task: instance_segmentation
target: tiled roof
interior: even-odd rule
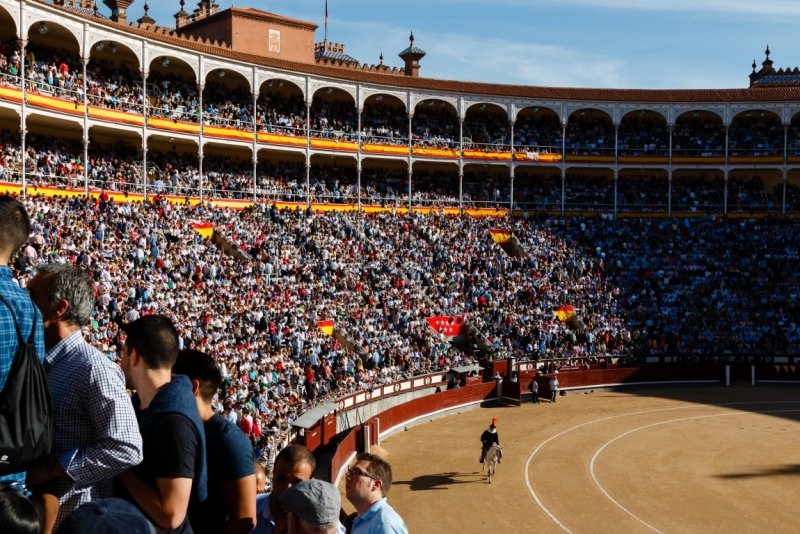
[[[767,76],[760,79],[755,82],[755,84],[765,84],[788,83],[800,83],[800,75],[784,75],[782,76]]]
[[[326,50],[318,51],[314,54],[316,59],[330,59],[332,60],[349,62],[355,64],[360,64],[357,60],[350,56],[346,54],[342,53],[337,53]]]
[[[426,55],[426,53],[421,49],[415,46],[409,46],[409,47],[398,54],[401,57],[407,54],[411,54]]]
[[[95,17],[95,12],[91,9],[84,8],[75,6],[65,6],[70,10],[90,16]],[[107,19],[106,16],[98,12],[96,16],[103,19]]]
[[[333,67],[323,65],[294,62],[244,53],[191,41],[130,26],[124,26],[57,6],[43,0],[33,0],[42,5],[90,21],[99,26],[103,26],[155,41],[196,51],[205,54],[277,69],[281,69],[346,81],[378,84],[394,87],[431,91],[440,91],[530,99],[590,101],[612,101],[686,103],[737,102],[780,102],[800,99],[800,86],[721,89],[608,89],[544,87],[457,81],[392,75]]]

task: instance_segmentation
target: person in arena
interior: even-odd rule
[[[191,349],[185,349],[179,352],[177,360],[172,370],[174,374],[187,376],[191,380],[199,414],[202,421],[206,437],[208,477],[208,499],[202,503],[190,503],[188,514],[193,530],[197,533],[249,533],[255,525],[257,487],[252,446],[244,433],[212,409],[212,402],[222,381],[222,377],[218,366],[210,355]]]
[[[488,450],[493,444],[497,444],[499,447],[499,436],[496,429],[497,418],[493,418],[492,422],[487,429],[482,433],[481,438],[482,447],[480,459],[480,463],[484,463],[484,458]]]

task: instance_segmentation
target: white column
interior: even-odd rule
[[[614,220],[618,220],[618,180],[619,176],[618,175],[619,171],[617,167],[615,167],[614,172],[614,179],[613,177],[614,183]]]
[[[724,178],[724,213],[727,217],[728,211],[728,191],[729,169],[729,158],[728,154],[729,134],[729,125],[724,125],[725,131],[725,155]]]
[[[357,110],[357,144],[358,148],[357,157],[357,186],[356,190],[357,198],[357,209],[359,213],[362,211],[361,198],[361,184],[362,162],[362,119],[363,107],[359,107]]]
[[[412,143],[412,125],[413,113],[408,113],[409,125],[409,143],[408,166],[408,204],[409,216],[412,212],[412,171],[413,173],[412,164],[412,154],[413,150]]]
[[[672,194],[673,172],[673,152],[672,148],[673,144],[673,140],[674,126],[670,124],[667,128],[669,135],[669,153],[668,176],[668,217],[671,218],[672,216]]]
[[[198,81],[199,101],[199,138],[198,167],[198,175],[199,197],[200,203],[202,206],[204,197],[203,192],[203,170],[204,148],[203,142],[204,122],[204,110],[203,101],[204,83]],[[201,59],[201,74],[202,72],[202,57]]]
[[[17,43],[20,48],[21,62],[20,75],[22,94],[20,124],[21,150],[21,172],[22,192],[23,198],[27,198],[26,169],[26,103],[27,95],[25,62],[26,64],[26,53],[27,39],[18,39]],[[22,2],[20,2],[20,8],[22,11]]]
[[[786,124],[784,127],[784,157],[782,183],[782,215],[786,215],[786,190],[788,175],[788,130],[790,125]]]
[[[254,209],[258,198],[257,189],[257,175],[258,153],[258,149],[257,145],[258,139],[257,108],[257,102],[259,93],[257,90],[252,93],[253,99],[253,128],[254,132],[253,137],[253,147],[252,151],[253,165],[253,197]],[[254,81],[255,79],[255,68],[254,70]]]
[[[514,195],[514,174],[515,170],[514,163],[514,127],[515,121],[510,119],[509,123],[510,133],[510,155],[511,159],[510,168],[510,189],[509,212],[509,217],[513,217]]]
[[[87,73],[87,65],[90,59],[89,57],[81,57],[83,79],[82,83],[84,112],[83,121],[83,137],[84,151],[83,155],[84,159],[84,183],[85,195],[88,199],[89,193],[89,181],[88,177],[89,171],[88,148],[89,143],[88,126],[88,96]]]
[[[463,131],[464,117],[458,117],[459,125],[459,163],[459,200],[458,204],[459,210],[459,216],[463,216],[463,170],[464,158],[463,154],[464,150],[463,139]]]
[[[310,113],[312,105],[312,101],[306,101],[306,127],[307,135],[306,158],[306,162],[305,166],[306,170],[305,183],[306,205],[307,210],[311,206],[310,193],[310,169],[311,165],[310,160],[311,132],[310,134]]]
[[[147,144],[148,135],[147,131],[149,102],[147,91],[147,80],[149,76],[149,72],[148,69],[142,69],[141,73],[143,85],[143,103],[142,112],[143,116],[142,133],[142,152],[143,178],[145,185],[144,201],[146,202],[147,194],[147,162],[148,142]]]

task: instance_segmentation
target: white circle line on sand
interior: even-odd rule
[[[800,401],[792,400],[785,401],[749,401],[714,404],[695,404],[683,406],[642,411],[616,415],[590,421],[579,424],[552,436],[537,446],[527,459],[524,471],[525,482],[532,497],[543,512],[565,532],[572,534],[572,532],[551,513],[543,504],[531,485],[529,475],[529,470],[530,464],[534,457],[545,445],[559,437],[579,428],[592,424],[618,418],[636,415],[693,408],[718,407],[740,405],[765,404],[785,404],[800,403]]]
[[[590,474],[595,484],[605,496],[614,504],[623,511],[643,525],[660,534],[664,534],[655,527],[649,524],[616,501],[605,489],[598,480],[595,474],[595,464],[598,457],[606,447],[618,440],[633,433],[650,428],[671,423],[708,418],[733,416],[736,415],[750,415],[795,412],[800,412],[800,410],[795,409],[793,410],[778,410],[764,411],[744,412],[740,411],[734,412],[681,418],[649,424],[625,432],[608,441],[599,448],[594,455],[590,463]]]

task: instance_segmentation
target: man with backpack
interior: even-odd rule
[[[44,335],[41,316],[27,292],[21,289],[13,280],[9,265],[12,259],[28,239],[31,229],[30,219],[23,204],[9,196],[3,194],[0,198],[0,483],[24,483],[26,476],[26,468],[46,456],[49,451],[52,429],[50,396],[41,362],[45,355]],[[22,391],[38,393],[32,397],[28,394],[23,397]],[[33,441],[25,436],[27,430],[31,430]],[[30,413],[25,409],[39,409],[40,413]],[[23,428],[22,436],[16,433],[15,429]]]
[[[37,273],[27,287],[33,301],[41,312],[47,351],[44,364],[51,392],[56,423],[50,457],[28,471],[28,485],[45,483],[50,487],[45,490],[59,498],[59,510],[55,528],[74,510],[84,503],[113,496],[113,479],[115,475],[142,462],[142,440],[130,398],[125,389],[125,380],[121,368],[84,340],[82,327],[90,322],[95,299],[92,281],[82,270],[71,265],[46,264],[37,267]]]

